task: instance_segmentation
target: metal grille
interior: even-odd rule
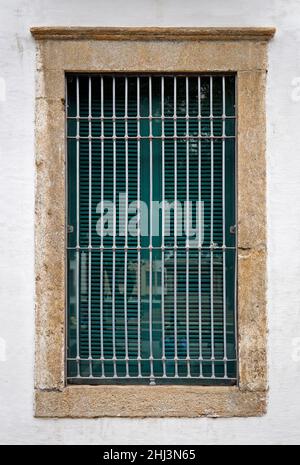
[[[67,261],[68,265],[68,321],[67,378],[70,383],[192,383],[231,384],[236,381],[236,317],[235,306],[236,260],[235,215],[235,75],[139,75],[93,75],[67,75],[68,217]]]

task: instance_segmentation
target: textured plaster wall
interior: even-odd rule
[[[300,120],[300,44],[300,2],[296,0],[229,0],[225,1],[181,0],[111,0],[86,0],[83,11],[81,0],[0,0],[0,443],[154,443],[300,443],[300,352],[297,348],[300,343],[300,254],[298,245],[300,238],[300,140],[298,135]],[[269,359],[269,378],[270,388],[268,414],[262,418],[228,419],[168,419],[138,420],[116,419],[78,420],[39,420],[33,418],[34,259],[33,240],[34,196],[34,93],[35,45],[28,28],[33,25],[166,26],[255,26],[272,25],[277,27],[276,39],[270,44],[267,101],[268,135],[267,139],[268,271]]]

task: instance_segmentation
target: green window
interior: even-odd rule
[[[122,75],[67,75],[67,197],[68,205],[67,250],[68,284],[67,315],[68,319],[67,376],[69,383],[236,384],[236,289],[235,132],[235,75]]]

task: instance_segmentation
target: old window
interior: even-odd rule
[[[35,413],[41,417],[154,416],[196,417],[203,416],[241,416],[262,415],[266,410],[267,382],[266,335],[265,94],[267,43],[274,33],[272,28],[119,29],[108,28],[32,28],[37,43],[36,130],[36,339]]]
[[[68,363],[68,381],[72,383],[119,382],[171,383],[186,382],[195,383],[234,384],[236,379],[235,300],[235,75],[143,75],[139,76],[107,75],[69,75],[67,80],[68,206]]]

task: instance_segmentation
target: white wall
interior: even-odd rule
[[[300,354],[295,350],[300,334],[300,104],[293,79],[300,77],[300,2],[296,0],[129,0],[0,0],[0,334],[0,443],[64,443],[145,444],[260,443],[300,443]],[[34,298],[34,253],[33,242],[34,220],[34,96],[35,44],[28,30],[34,25],[165,26],[251,26],[268,25],[277,27],[276,39],[270,44],[267,101],[268,133],[267,145],[268,199],[268,252],[269,373],[270,387],[268,414],[262,418],[242,419],[148,419],[42,420],[33,418]]]

